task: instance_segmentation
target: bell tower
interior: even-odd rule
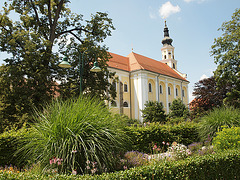
[[[169,37],[169,31],[165,20],[164,35],[164,37],[162,41],[163,47],[161,49],[162,54],[162,58],[161,62],[166,64],[172,68],[173,69],[177,70],[177,60],[175,60],[174,55],[174,49],[175,49],[172,45],[173,40]]]

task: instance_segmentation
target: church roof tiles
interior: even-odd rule
[[[118,69],[130,72],[140,70],[145,70],[160,74],[175,78],[182,80],[187,81],[186,79],[181,76],[174,70],[167,65],[161,62],[141,55],[133,52],[131,52],[127,57],[121,56],[114,53],[110,53],[110,55],[113,57],[109,60],[108,65],[109,67]]]

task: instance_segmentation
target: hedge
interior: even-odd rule
[[[23,165],[18,163],[18,160],[15,156],[14,158],[14,153],[18,150],[20,146],[19,147],[20,139],[25,135],[23,134],[27,133],[27,130],[24,126],[22,129],[18,130],[13,130],[5,132],[1,134],[0,135],[0,166],[10,165],[22,166],[20,165]]]
[[[199,180],[206,179],[210,180],[223,179],[240,179],[240,154],[239,150],[231,150],[224,152],[202,156],[190,157],[184,160],[178,161],[174,161],[160,162],[151,165],[134,168],[128,170],[115,172],[116,173],[108,173],[100,175],[93,175],[95,176],[87,175],[82,176],[78,175],[75,176],[71,175],[70,176],[64,175],[39,175],[28,173],[16,173],[0,172],[0,178],[3,179],[65,179],[104,180],[120,179],[123,180],[137,180],[148,179],[155,180],[162,179],[166,180],[185,179],[190,179]]]
[[[150,123],[152,124],[145,126],[147,127],[142,126],[134,127],[136,126],[131,126],[126,128],[126,129],[128,136],[132,138],[133,147],[129,150],[135,150],[146,153],[151,153],[152,143],[156,143],[161,146],[163,141],[171,143],[175,141],[182,144],[187,145],[188,145],[194,142],[198,142],[200,140],[198,134],[198,129],[197,131],[198,126],[197,123],[191,122],[184,122],[175,125],[171,125],[167,124],[163,125],[158,123]]]

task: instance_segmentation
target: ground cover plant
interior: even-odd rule
[[[114,167],[115,156],[119,151],[123,151],[127,140],[127,138],[121,128],[124,124],[124,122],[120,121],[112,116],[112,115],[105,106],[103,102],[98,99],[89,97],[79,97],[78,99],[65,101],[59,100],[55,100],[45,108],[43,112],[37,112],[35,118],[35,122],[32,126],[29,133],[24,137],[23,142],[25,144],[19,151],[22,156],[22,159],[27,159],[32,163],[39,162],[46,169],[53,169],[59,173],[78,173],[82,174],[88,171],[89,166],[89,162],[93,163],[97,166],[93,167],[96,173],[112,170]]]

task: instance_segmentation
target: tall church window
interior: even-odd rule
[[[176,96],[178,96],[178,89],[176,87]]]
[[[149,83],[149,92],[152,92],[152,85],[153,84]]]
[[[162,84],[161,86],[160,84],[160,94],[163,94]]]
[[[173,62],[173,69],[175,69],[175,64]]]
[[[164,59],[166,59],[166,55],[164,55]]]
[[[171,89],[172,88],[168,87],[168,95],[171,95]]]
[[[182,90],[182,96],[185,97],[185,92],[186,91]]]
[[[128,92],[128,87],[127,83],[124,83],[124,92]]]

